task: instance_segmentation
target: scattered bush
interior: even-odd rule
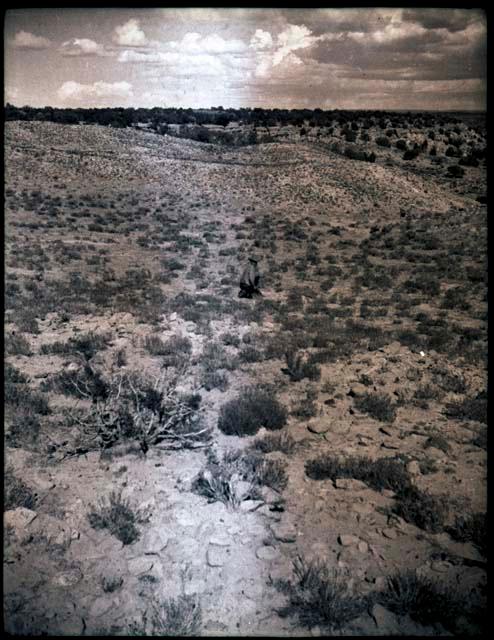
[[[487,395],[486,390],[478,393],[475,397],[465,398],[463,401],[459,402],[448,403],[444,411],[446,416],[459,420],[471,420],[487,424]]]
[[[487,555],[487,515],[484,513],[477,513],[473,514],[463,515],[456,517],[454,525],[446,528],[447,533],[455,540],[459,542],[470,542],[475,545],[485,558]]]
[[[218,423],[218,427],[224,434],[243,436],[254,435],[262,427],[271,430],[279,430],[286,424],[287,413],[277,400],[272,393],[264,391],[258,388],[246,388],[237,398],[230,401],[221,407]]]
[[[464,176],[465,172],[463,168],[461,166],[457,165],[452,165],[447,168],[447,176],[449,177],[456,178],[460,178]]]
[[[294,350],[285,353],[285,359],[288,367],[282,369],[283,373],[289,375],[291,381],[299,381],[305,378],[312,380],[319,380],[321,374],[320,367],[312,363],[308,358],[304,358],[303,354],[298,353]]]
[[[129,501],[122,499],[121,492],[113,491],[110,495],[108,500],[101,499],[98,506],[92,506],[90,511],[87,517],[92,528],[99,529],[107,529],[125,545],[130,544],[139,538],[139,533],[136,525],[139,520],[139,516],[130,506]]]
[[[398,492],[411,487],[411,481],[408,473],[402,461],[392,458],[383,458],[376,460],[372,460],[368,457],[362,457],[350,456],[344,459],[325,454],[317,458],[307,461],[305,465],[306,475],[315,480],[321,480],[330,479],[334,481],[338,478],[353,478],[364,482],[377,491],[387,489]]]
[[[20,334],[16,334],[14,335],[10,334],[10,335],[5,336],[5,353],[8,355],[23,355],[27,356],[32,355],[32,350],[29,342],[24,335]]]
[[[452,590],[445,587],[426,577],[420,576],[413,571],[408,570],[388,577],[385,590],[378,593],[378,601],[389,610],[398,615],[408,615],[413,619],[424,625],[429,625],[439,621],[448,627],[462,609],[459,599]]]
[[[348,579],[318,561],[307,562],[301,556],[294,561],[294,581],[279,580],[276,586],[289,596],[289,604],[278,613],[283,616],[296,616],[301,624],[309,629],[319,625],[329,630],[338,629],[364,612],[367,606],[367,599],[351,594],[348,584]]]
[[[275,451],[280,451],[285,454],[288,455],[292,454],[295,450],[297,443],[290,434],[284,432],[282,433],[278,433],[268,434],[262,438],[256,439],[253,444],[253,449],[260,451],[263,453],[269,453]]]
[[[36,494],[20,479],[14,475],[13,469],[9,468],[6,468],[4,474],[4,511],[5,511],[21,507],[29,509],[34,509],[36,502]]]
[[[150,627],[145,613],[140,624],[135,623],[130,626],[131,635],[135,635],[144,636],[149,635],[165,637],[170,636],[174,637],[199,636],[202,620],[202,612],[200,603],[195,595],[181,595],[176,598],[168,598],[161,602],[152,602],[152,613],[149,621]]]
[[[376,420],[387,422],[394,422],[396,415],[396,410],[392,403],[391,398],[385,394],[373,393],[366,393],[354,398],[355,405],[358,410],[368,414]]]
[[[409,486],[400,491],[397,502],[393,508],[394,512],[408,522],[415,525],[420,528],[431,533],[438,533],[444,529],[444,523],[448,513],[448,508],[447,504],[443,499],[437,498],[426,492],[422,491],[414,486]]]

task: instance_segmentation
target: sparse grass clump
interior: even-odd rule
[[[475,397],[468,397],[460,402],[447,403],[444,413],[449,417],[460,420],[469,420],[487,424],[487,393],[484,391],[478,393]]]
[[[27,356],[32,355],[32,352],[30,344],[26,337],[22,334],[17,334],[13,335],[9,335],[5,336],[5,353],[8,355],[23,355]]]
[[[285,408],[281,406],[275,396],[271,393],[258,388],[246,388],[241,395],[225,404],[221,408],[218,423],[219,428],[224,434],[243,436],[254,435],[262,427],[271,430],[280,430],[287,422],[287,413]]]
[[[320,367],[313,363],[308,358],[304,358],[303,354],[298,353],[295,351],[289,351],[285,353],[285,358],[287,366],[281,370],[288,375],[291,381],[299,381],[305,378],[312,380],[319,380],[321,374]]]
[[[377,491],[387,489],[397,492],[407,489],[411,486],[411,481],[408,473],[402,461],[392,458],[382,458],[375,460],[365,457],[350,456],[344,459],[325,454],[314,459],[307,461],[305,466],[306,474],[314,480],[321,480],[330,479],[334,481],[338,478],[353,478],[364,482]]]
[[[125,545],[130,544],[138,539],[139,533],[136,525],[139,519],[138,515],[131,507],[128,500],[123,499],[120,491],[113,491],[110,495],[108,500],[101,499],[98,506],[93,506],[87,517],[91,526],[96,529],[107,529]]]
[[[175,598],[168,598],[161,602],[153,601],[149,623],[145,613],[140,624],[132,624],[130,630],[132,635],[136,635],[143,636],[148,635],[165,637],[169,636],[174,637],[199,636],[200,632],[202,620],[202,612],[200,603],[195,595],[182,595]]]
[[[475,545],[483,556],[487,558],[487,514],[483,513],[474,513],[465,515],[457,516],[454,524],[446,529],[447,533],[455,540],[459,542],[470,542]]]
[[[402,489],[399,493],[396,503],[393,508],[394,512],[408,522],[422,529],[431,533],[438,533],[442,531],[449,511],[447,503],[444,499],[438,498],[412,485]]]
[[[294,581],[279,580],[276,586],[288,596],[290,603],[279,612],[282,616],[296,616],[301,625],[309,629],[318,625],[330,630],[340,628],[364,612],[367,605],[367,599],[351,594],[348,584],[348,579],[318,561],[308,562],[300,556],[294,562]]]
[[[413,571],[408,570],[388,577],[386,589],[378,594],[378,601],[386,608],[398,615],[408,615],[413,619],[422,624],[427,625],[439,622],[447,626],[457,617],[461,607],[461,603],[453,591],[427,577],[419,576]]]
[[[36,495],[23,481],[14,475],[13,469],[7,468],[4,473],[4,511],[15,509],[19,507],[30,509],[34,509],[36,502]]]
[[[376,420],[384,422],[394,422],[396,415],[396,409],[388,395],[377,393],[367,393],[354,398],[355,405],[358,410],[368,414]]]
[[[285,454],[288,455],[292,454],[295,450],[297,444],[293,437],[289,434],[284,432],[282,433],[278,433],[268,434],[261,438],[256,439],[253,444],[253,449],[265,453],[269,453],[275,451],[280,451]]]

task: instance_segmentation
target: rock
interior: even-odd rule
[[[220,534],[218,534],[210,538],[209,543],[211,545],[213,545],[223,547],[229,547],[231,544],[231,538],[228,536]]]
[[[350,490],[359,490],[368,489],[368,486],[363,482],[359,480],[351,478],[337,478],[334,483],[337,489]]]
[[[382,530],[382,535],[387,538],[390,539],[395,539],[399,536],[394,528],[385,528],[383,529]]]
[[[159,530],[154,529],[147,532],[143,539],[142,544],[144,551],[145,555],[159,554],[167,546],[169,539],[167,534]]]
[[[184,595],[188,595],[201,594],[205,592],[207,588],[207,580],[200,578],[194,578],[187,582],[184,586]]]
[[[399,622],[394,614],[379,604],[375,604],[371,611],[371,615],[381,635],[400,635]]]
[[[368,387],[360,383],[354,383],[349,390],[347,394],[348,396],[353,397],[361,396],[367,394],[369,391]]]
[[[374,507],[372,504],[368,503],[355,503],[354,505],[353,503],[351,509],[358,514],[362,515],[366,515],[371,513],[374,511]]]
[[[13,528],[17,531],[25,529],[37,516],[37,513],[35,511],[22,507],[18,507],[18,508],[11,510],[6,511],[4,514],[4,525],[5,527],[9,526]]]
[[[260,546],[256,551],[256,556],[258,559],[270,561],[273,560],[279,556],[278,551],[272,546]]]
[[[396,495],[397,494],[393,491],[389,489],[385,489],[381,490],[381,492],[382,495],[387,498],[394,498]]]
[[[65,587],[69,587],[73,586],[78,583],[83,579],[83,574],[79,567],[74,567],[74,568],[61,572],[54,576],[52,580],[53,583],[59,586]]]
[[[307,429],[312,433],[317,434],[323,434],[328,432],[331,426],[326,423],[322,422],[316,422],[307,425]]]
[[[287,543],[292,543],[296,541],[297,533],[295,529],[291,526],[287,524],[281,523],[275,523],[270,525],[270,528],[276,540],[280,542]]]
[[[103,615],[109,611],[114,605],[113,598],[98,597],[98,599],[94,601],[90,608],[89,616],[91,619],[99,617]]]
[[[146,557],[137,557],[139,558],[134,558],[128,561],[128,570],[131,575],[137,576],[141,574],[146,573],[151,570],[155,561]]]
[[[440,573],[446,573],[450,570],[453,565],[450,563],[446,561],[433,561],[431,564],[431,570]]]
[[[315,626],[310,629],[310,633],[312,637],[320,637],[323,635],[323,631],[322,631],[320,626]]]
[[[344,547],[358,544],[360,540],[357,536],[349,534],[340,534],[338,537],[338,542]]]
[[[238,500],[241,501],[249,499],[250,495],[252,492],[252,484],[249,482],[241,480],[237,480],[234,485],[235,495]]]
[[[420,470],[420,466],[418,462],[419,461],[413,460],[407,464],[406,468],[408,472],[411,475],[418,475],[421,473]]]
[[[222,547],[213,545],[208,548],[206,556],[207,562],[210,567],[222,567],[228,559],[229,555],[229,547]]]
[[[252,500],[248,499],[250,500],[245,500],[241,502],[239,506],[239,510],[243,512],[255,511],[256,510],[264,504],[264,500]]]
[[[357,546],[358,550],[362,553],[367,553],[369,549],[368,546],[367,542],[363,541],[360,541]]]
[[[374,581],[374,583],[376,590],[383,590],[386,588],[387,582],[386,577],[382,576],[377,576]]]

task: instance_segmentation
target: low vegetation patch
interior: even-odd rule
[[[275,586],[288,596],[289,604],[277,612],[283,616],[295,616],[301,625],[309,629],[319,625],[330,631],[337,630],[363,613],[367,607],[367,599],[351,594],[348,584],[348,579],[318,561],[308,562],[303,557],[298,557],[294,562],[294,580],[278,580]]]
[[[143,636],[149,635],[164,637],[170,636],[175,637],[199,636],[202,622],[202,611],[200,603],[196,595],[186,595],[182,594],[176,598],[167,598],[162,601],[153,600],[150,604],[151,615],[144,614],[141,622],[130,624],[130,635]]]
[[[390,397],[384,394],[376,393],[365,393],[365,394],[357,396],[354,401],[355,405],[358,410],[368,414],[376,420],[387,422],[394,422],[396,415],[396,409],[392,402]]]
[[[262,438],[259,438],[254,441],[252,448],[263,453],[269,453],[275,451],[280,451],[288,456],[293,453],[297,447],[297,443],[291,435],[285,432],[279,433],[268,434]]]
[[[446,530],[453,539],[459,542],[470,542],[475,545],[483,556],[487,558],[487,515],[484,513],[476,513],[472,514],[462,515],[456,517],[454,525],[450,526]]]
[[[98,529],[108,529],[110,533],[116,537],[125,545],[130,544],[139,538],[139,532],[136,525],[140,521],[140,517],[136,510],[131,507],[129,501],[122,498],[121,491],[113,491],[107,500],[101,498],[98,506],[91,506],[91,509],[87,516],[91,527]]]
[[[287,422],[287,411],[278,401],[272,392],[253,387],[244,389],[238,397],[221,406],[218,424],[218,428],[227,435],[249,436],[255,434],[262,427],[273,431],[281,429]]]
[[[307,461],[305,465],[306,475],[315,480],[322,480],[329,479],[333,481],[339,478],[353,478],[364,482],[377,491],[387,489],[398,492],[411,487],[411,481],[408,473],[402,461],[392,458],[382,458],[375,460],[365,457],[350,456],[345,458],[324,454],[317,458]]]
[[[15,509],[19,507],[30,509],[34,509],[36,502],[36,494],[19,478],[15,475],[13,470],[9,466],[4,473],[4,511]]]

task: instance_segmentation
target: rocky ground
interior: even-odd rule
[[[445,175],[452,158],[444,157],[440,167],[424,155],[409,163],[393,150],[376,148],[376,163],[350,160],[309,137],[232,149],[133,130],[27,122],[6,123],[6,373],[4,561],[4,615],[6,631],[16,634],[81,635],[175,634],[184,635],[474,635],[483,629],[486,582],[486,219],[484,166],[465,167],[461,179]],[[201,434],[188,449],[180,439],[156,443],[134,427],[103,449],[103,412],[133,376],[172,384],[173,398],[199,397],[193,408]],[[231,430],[218,428],[222,408],[241,397],[256,384],[285,410],[285,418],[275,427],[260,418],[252,433],[243,433],[238,411]],[[249,253],[259,256],[263,298],[238,300],[237,280]],[[113,491],[116,496],[117,528],[97,524],[96,516]]]

